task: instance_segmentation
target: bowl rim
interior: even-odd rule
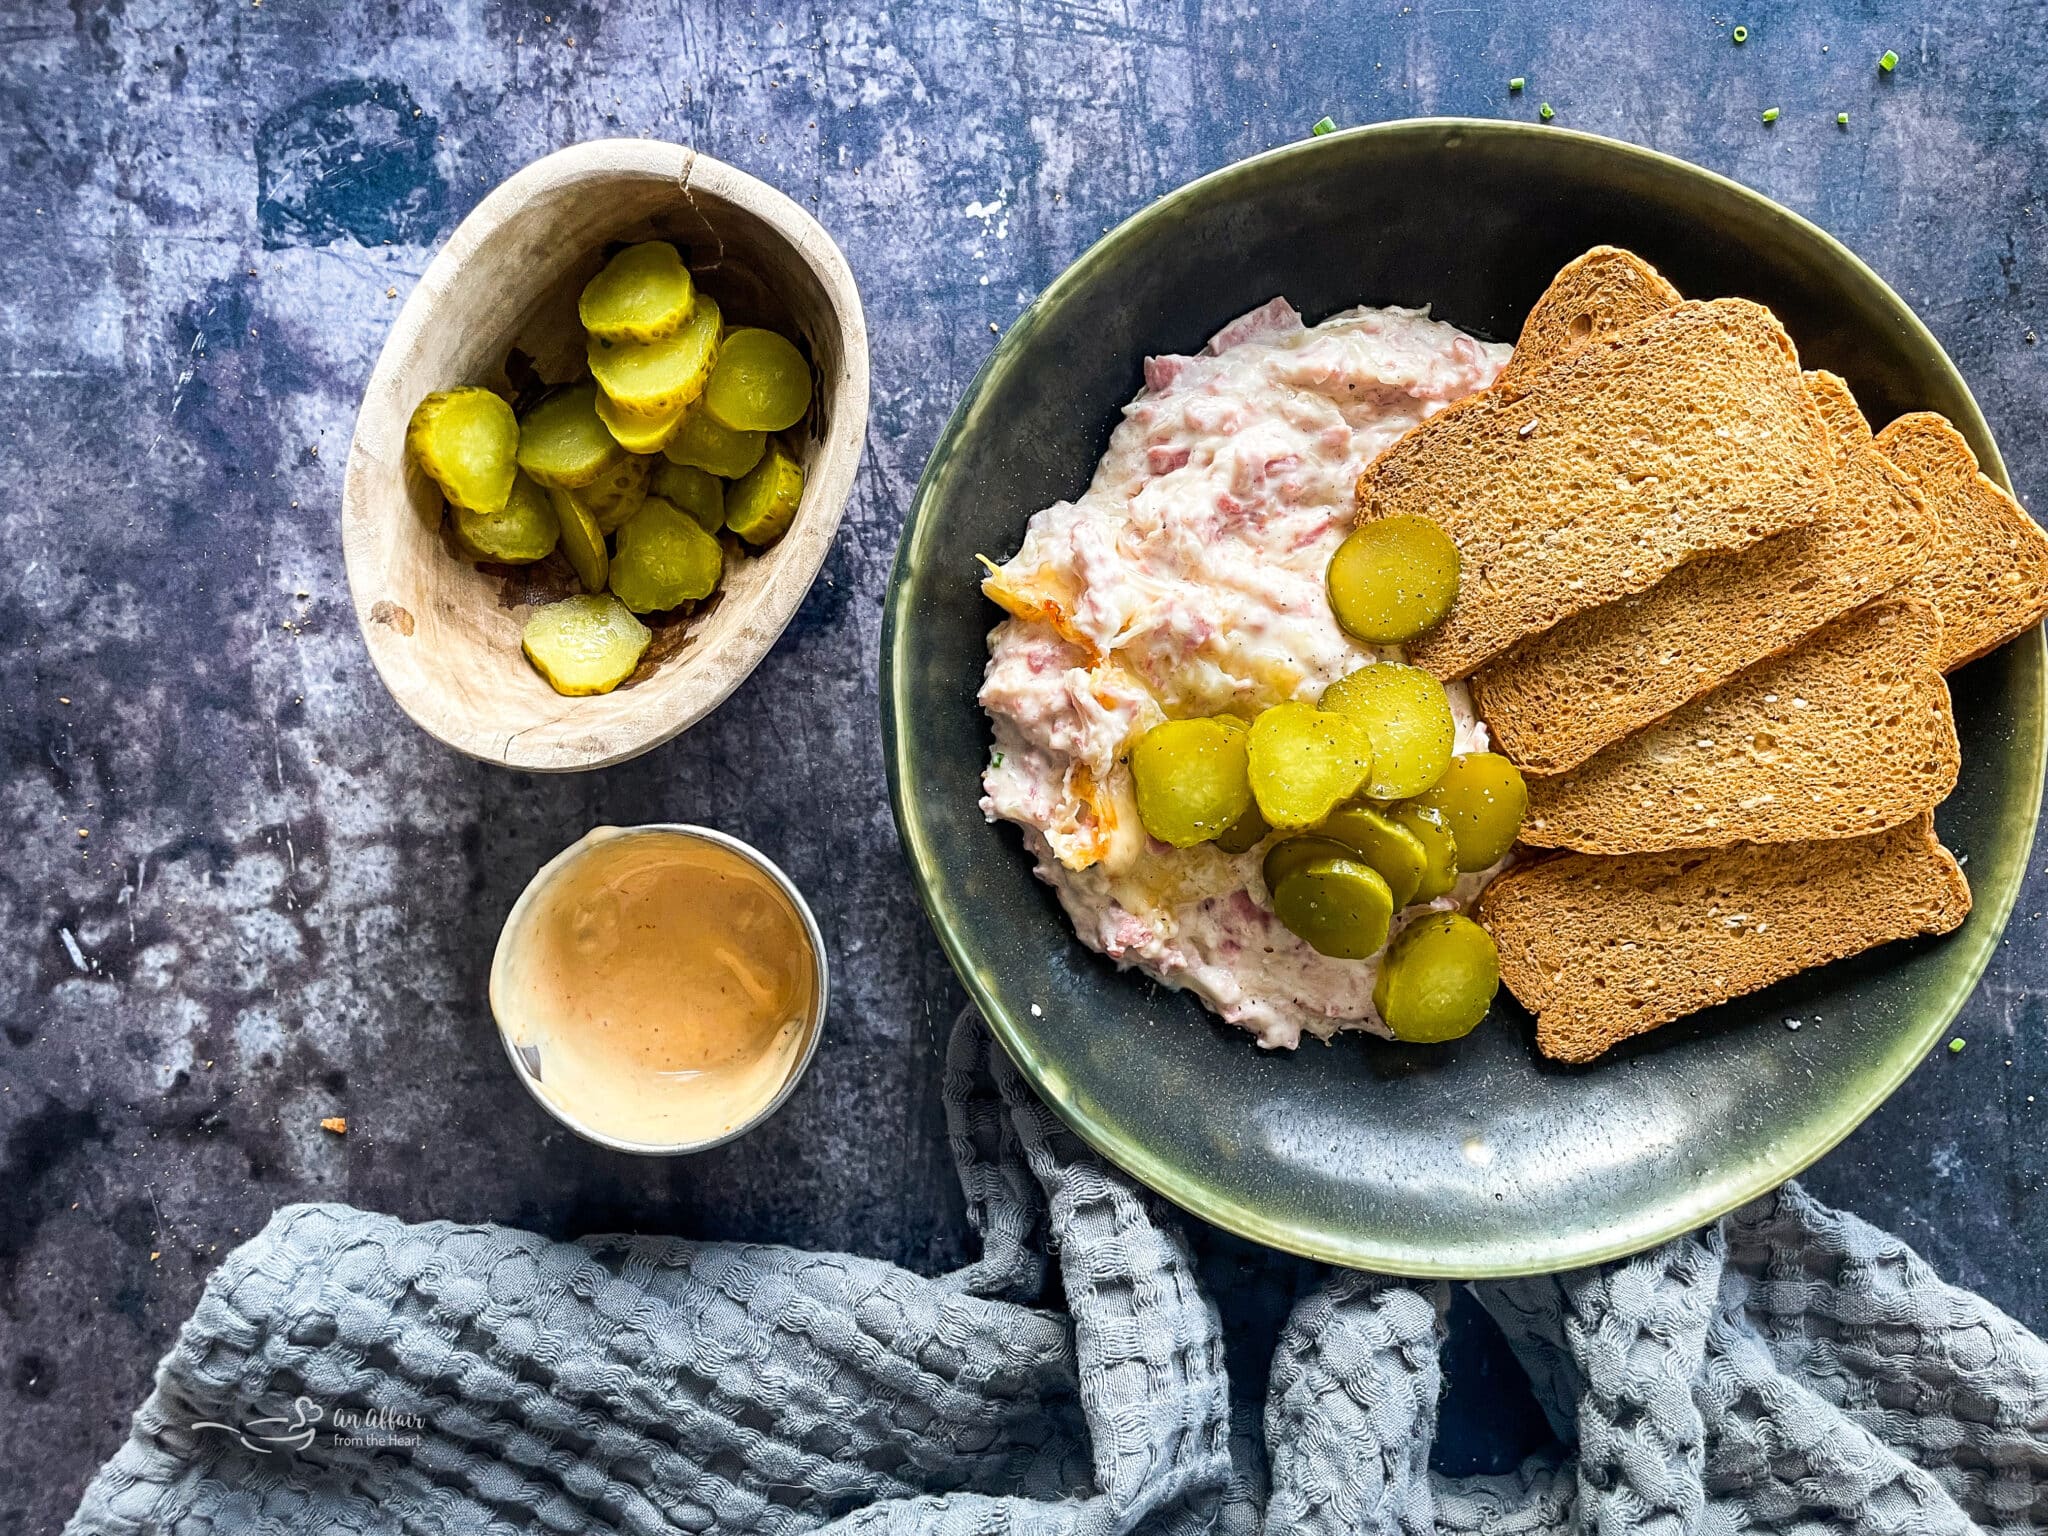
[[[1026,338],[1137,231],[1284,159],[1321,153],[1325,145],[1368,137],[1437,140],[1452,132],[1527,140],[1558,135],[1712,185],[1812,240],[1891,300],[1908,334],[1954,385],[1971,418],[1957,423],[1979,457],[1981,471],[2010,492],[2005,464],[1967,381],[1915,311],[1860,257],[1820,226],[1743,183],[1673,155],[1590,132],[1493,119],[1448,116],[1396,119],[1284,144],[1218,168],[1175,188],[1122,220],[1075,258],[1019,315],[972,376],[932,449],[905,518],[886,594],[881,641],[884,764],[899,837],[925,912],[966,992],[1039,1096],[1095,1151],[1182,1209],[1241,1237],[1326,1263],[1417,1278],[1478,1279],[1549,1273],[1638,1253],[1721,1217],[1800,1173],[1850,1134],[1907,1078],[1972,995],[2006,929],[2023,880],[1976,895],[1976,921],[1943,942],[1963,946],[1957,979],[1882,1070],[1863,1076],[1855,1101],[1817,1133],[1749,1161],[1741,1177],[1699,1183],[1703,1194],[1667,1201],[1662,1219],[1644,1222],[1624,1237],[1525,1245],[1492,1262],[1448,1264],[1409,1244],[1361,1240],[1309,1224],[1278,1220],[1194,1177],[1094,1116],[1055,1063],[1033,1050],[1018,1020],[995,993],[967,938],[970,915],[952,908],[941,890],[932,842],[909,791],[907,745],[899,723],[911,707],[903,618],[912,570],[923,564],[933,533],[926,515],[939,475],[965,435],[971,407],[992,379],[1013,366]],[[2044,767],[2048,767],[2048,713],[2043,713],[2029,742],[2028,771],[2036,788],[2024,830],[2029,851],[2038,828]],[[2010,644],[2029,645],[2048,665],[2048,645],[2040,626]]]
[[[816,218],[771,184],[688,146],[660,139],[616,137],[579,142],[539,157],[497,184],[450,232],[416,283],[386,334],[357,406],[339,510],[344,559],[356,624],[379,679],[405,716],[435,740],[474,759],[523,772],[577,772],[616,765],[662,745],[715,711],[766,657],[797,613],[832,547],[856,482],[870,411],[870,348],[859,291],[844,253]],[[683,198],[700,192],[749,213],[765,223],[817,280],[837,321],[841,354],[830,421],[807,478],[800,515],[780,544],[778,587],[789,596],[784,612],[740,628],[719,650],[728,661],[713,687],[681,697],[671,716],[650,709],[632,730],[605,732],[596,751],[582,738],[557,745],[544,760],[522,760],[513,752],[521,732],[449,729],[427,705],[433,691],[395,666],[394,643],[373,614],[381,595],[369,590],[380,568],[381,526],[365,511],[380,438],[398,412],[410,368],[434,313],[455,288],[469,259],[522,217],[540,193],[566,184],[602,182],[623,177],[672,181]],[[754,612],[772,614],[772,602]]]
[[[815,1057],[830,1009],[830,968],[826,943],[813,910],[794,880],[764,852],[736,836],[696,823],[662,822],[623,826],[597,825],[554,855],[528,880],[502,923],[488,972],[487,995],[496,1035],[514,1074],[537,1103],[558,1122],[587,1141],[617,1152],[648,1157],[682,1156],[707,1151],[735,1140],[772,1118],[795,1091]],[[703,843],[729,852],[767,876],[795,910],[813,963],[814,1003],[806,1023],[806,1040],[778,1090],[748,1118],[716,1136],[693,1141],[666,1143],[633,1141],[593,1128],[550,1097],[513,1039],[506,1020],[511,1008],[500,999],[510,988],[509,972],[517,947],[515,935],[546,888],[576,862],[603,846],[644,836]]]

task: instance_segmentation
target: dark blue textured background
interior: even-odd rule
[[[959,998],[897,859],[883,788],[874,684],[879,607],[896,532],[926,449],[999,328],[1105,227],[1189,177],[1309,129],[1427,113],[1535,117],[1648,143],[1745,180],[1844,237],[1925,315],[1975,387],[2026,501],[2042,492],[2047,395],[2033,333],[2048,271],[2048,12],[2030,1],[1692,7],[1616,3],[1341,5],[1332,0],[725,5],[15,0],[0,15],[8,298],[0,317],[0,739],[1,911],[13,969],[0,1011],[0,1529],[45,1530],[68,1512],[218,1256],[289,1199],[342,1198],[408,1215],[503,1219],[565,1234],[616,1226],[847,1247],[934,1269],[960,1260],[964,1241],[937,1108],[938,1045]],[[856,496],[823,578],[775,654],[720,712],[681,741],[624,768],[568,780],[520,778],[451,757],[402,719],[365,664],[341,571],[335,510],[355,402],[392,316],[436,244],[493,183],[553,147],[615,133],[686,141],[788,189],[843,243],[863,289],[874,343],[874,419]],[[533,868],[595,821],[705,820],[768,848],[815,897],[839,982],[829,1033],[811,1076],[773,1126],[720,1153],[673,1164],[610,1158],[558,1133],[505,1073],[483,1002],[483,972],[500,918]],[[2048,1322],[2044,880],[2038,856],[2006,941],[1960,1026],[1969,1049],[1939,1056],[1809,1178],[2037,1328]],[[1521,1432],[1489,1406],[1484,1335],[1462,1329],[1454,1457],[1485,1461]],[[1281,1301],[1261,1284],[1234,1306],[1254,1325]],[[1427,207],[1365,208],[1360,220],[1428,218]],[[1222,1244],[1217,1273],[1255,1261]]]

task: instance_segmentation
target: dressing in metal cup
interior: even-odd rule
[[[822,937],[807,903],[783,871],[758,851],[727,834],[692,825],[656,824],[629,828],[598,827],[543,866],[516,901],[501,931],[490,974],[490,1005],[515,1072],[544,1107],[577,1135],[616,1150],[660,1156],[699,1151],[727,1142],[766,1119],[789,1097],[815,1051],[827,1003],[828,969]]]

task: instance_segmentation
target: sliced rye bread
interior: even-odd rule
[[[1940,667],[1946,673],[1993,650],[2048,618],[2048,536],[2008,493],[1982,474],[1968,443],[1942,415],[1918,411],[1898,418],[1876,436],[1876,447],[1913,480],[1938,516],[1941,529],[1936,558],[1915,586],[1940,609],[1944,630]]]
[[[1752,667],[1640,732],[1615,743],[1567,774],[1528,779],[1529,804],[1520,836],[1525,844],[1612,855],[1752,842],[1779,843],[1866,835],[1905,822],[1943,800],[1955,785],[1961,761],[1948,689],[1934,663],[1940,644],[1940,620],[1931,604],[1911,594],[1895,594],[1836,619],[1782,655]]]
[[[1585,345],[1531,376],[1518,394],[1490,389],[1444,410],[1391,445],[1361,476],[1358,491],[1360,521],[1407,513],[1439,522],[1459,546],[1463,565],[1459,594],[1447,619],[1409,647],[1409,659],[1447,680],[1464,677],[1515,642],[1588,608],[1646,589],[1684,562],[1709,552],[1743,547],[1813,520],[1833,495],[1833,460],[1824,423],[1802,386],[1795,347],[1769,311],[1741,299],[1689,302]]]
[[[1513,995],[1537,1017],[1537,1046],[1547,1056],[1570,1063],[1591,1061],[1623,1039],[1817,966],[1896,939],[1952,931],[1972,907],[1970,889],[1956,861],[1935,838],[1931,816],[1925,815],[1867,837],[1618,857],[1568,854],[1512,868],[1485,889],[1479,917],[1498,945],[1502,978]]]
[[[1872,435],[1845,382],[1830,372],[1807,372],[1805,391],[1828,424],[1836,462],[1835,493],[1819,520],[1737,551],[1701,556],[1641,593],[1586,611],[1518,644],[1480,670],[1472,680],[1473,701],[1501,751],[1529,774],[1558,774],[1582,764],[1599,750],[1670,713],[1743,669],[1792,647],[1819,626],[1925,572],[1937,537],[1937,520],[1905,474],[1874,449]]]
[[[1559,270],[1526,318],[1511,358],[1492,386],[1518,392],[1534,372],[1590,340],[1598,339],[1680,304],[1683,296],[1649,264],[1632,253],[1613,246],[1596,246]]]

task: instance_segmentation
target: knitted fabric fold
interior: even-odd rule
[[[955,1026],[944,1083],[950,1138],[982,1256],[938,1280],[872,1260],[754,1245],[608,1236],[561,1244],[502,1227],[407,1223],[333,1204],[287,1207],[214,1273],[119,1451],[90,1484],[73,1533],[532,1532],[1118,1536],[1583,1533],[2029,1533],[2048,1527],[2048,1348],[1996,1308],[1943,1282],[1904,1244],[1787,1186],[1711,1227],[1630,1259],[1570,1274],[1473,1286],[1524,1367],[1560,1441],[1507,1475],[1448,1478],[1432,1472],[1447,1287],[1327,1271],[1292,1301],[1268,1365],[1224,1360],[1224,1331],[1177,1218],[1066,1131],[969,1014]],[[1064,1309],[1037,1306],[1056,1261]]]

